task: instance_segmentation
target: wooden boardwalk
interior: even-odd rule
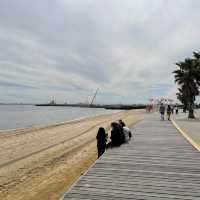
[[[106,152],[79,180],[63,197],[64,200],[74,200],[87,199],[102,200],[106,199],[111,200],[124,200],[128,199],[139,200],[145,199],[152,200],[165,200],[169,199],[192,200],[190,199],[200,200],[200,153],[189,144],[170,122],[157,120],[159,117],[155,115],[151,115],[137,125],[133,131],[135,133],[134,138],[129,144],[123,145],[121,147],[112,149]]]

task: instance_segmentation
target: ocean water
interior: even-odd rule
[[[67,107],[39,107],[32,105],[0,105],[0,131],[5,130],[24,128],[39,126],[44,126],[52,124],[55,124],[67,121],[76,120],[74,119],[84,118],[92,116],[97,116],[97,115],[113,113],[119,111],[113,110],[108,110],[100,108],[89,108]]]

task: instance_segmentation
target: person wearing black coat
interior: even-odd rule
[[[172,109],[170,105],[168,105],[167,110],[168,119],[170,122],[170,117],[172,113]]]
[[[115,122],[114,122],[112,123],[111,124],[112,129],[111,132],[111,145],[112,147],[117,146],[121,146],[119,145],[123,144],[125,139],[124,138],[123,129],[121,125]]]
[[[99,129],[96,137],[97,141],[98,158],[104,153],[106,148],[107,136],[104,128],[102,127],[99,128]]]

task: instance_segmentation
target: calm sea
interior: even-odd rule
[[[0,130],[14,129],[31,127],[36,126],[44,126],[52,124],[60,123],[66,121],[74,120],[76,119],[99,115],[112,113],[117,111],[103,109],[101,108],[88,108],[66,107],[39,107],[32,105],[0,105]]]

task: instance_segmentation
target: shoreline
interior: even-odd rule
[[[144,111],[132,110],[130,111],[124,111],[115,113],[111,113],[71,122],[66,123],[54,126],[23,131],[20,133],[8,134],[4,134],[4,138],[0,136],[0,174],[1,178],[0,183],[0,198],[7,200],[15,199],[18,200],[50,200],[59,199],[69,186],[80,177],[97,158],[96,145],[96,134],[99,126],[104,126],[108,132],[110,127],[110,123],[119,119],[123,119],[129,126],[132,126],[139,121],[143,119],[144,115]]]
[[[119,110],[119,111],[111,113],[97,114],[92,116],[88,116],[77,118],[70,120],[54,123],[49,124],[45,125],[35,125],[28,127],[17,128],[11,129],[0,129],[0,134],[13,133],[11,132],[26,131],[30,131],[28,130],[32,131],[32,129],[41,129],[48,128],[56,126],[68,124],[73,123],[79,122],[79,121],[92,118],[100,116],[105,116],[114,114],[122,112],[127,112],[124,110]],[[1,138],[1,135],[0,136]]]

